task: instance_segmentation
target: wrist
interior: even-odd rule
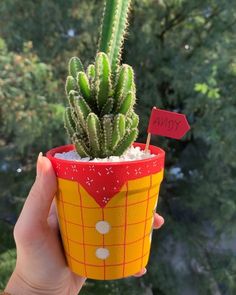
[[[14,271],[11,276],[9,280],[5,289],[5,292],[11,294],[11,295],[15,295],[26,294],[26,295],[30,294],[30,289],[24,281],[19,277],[15,271]]]
[[[38,286],[28,281],[15,271],[14,271],[11,276],[7,285],[4,291],[8,294],[13,295],[47,295],[62,295],[66,294],[66,290],[60,290],[60,286],[53,286],[53,288],[50,288],[42,286]]]

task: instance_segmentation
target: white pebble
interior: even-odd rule
[[[72,151],[60,153],[56,153],[54,156],[55,158],[73,161],[88,162],[88,161],[93,162],[119,162],[136,160],[140,160],[150,158],[155,156],[156,155],[150,153],[150,151],[145,152],[145,151],[140,149],[140,147],[134,147],[132,146],[122,155],[120,157],[116,156],[112,156],[105,158],[95,158],[91,161],[89,157],[81,158],[76,151]]]

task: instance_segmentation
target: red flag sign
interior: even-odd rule
[[[148,133],[154,134],[158,135],[177,139],[181,139],[186,133],[190,128],[190,127],[187,120],[185,115],[173,112],[161,110],[153,107],[149,123],[148,129]]]

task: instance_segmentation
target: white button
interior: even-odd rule
[[[103,234],[107,234],[110,230],[110,224],[108,222],[104,221],[100,221],[96,223],[96,229],[99,233]]]
[[[96,251],[96,256],[97,258],[105,260],[110,254],[109,250],[105,248],[98,248]]]

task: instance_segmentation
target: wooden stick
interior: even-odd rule
[[[145,151],[146,153],[149,149],[149,147],[151,139],[151,133],[148,133],[146,142]],[[155,105],[153,108],[154,109],[156,109]],[[150,118],[149,119],[150,121]]]
[[[151,137],[151,133],[148,133],[147,140],[146,141],[145,152],[147,152],[149,148]]]

